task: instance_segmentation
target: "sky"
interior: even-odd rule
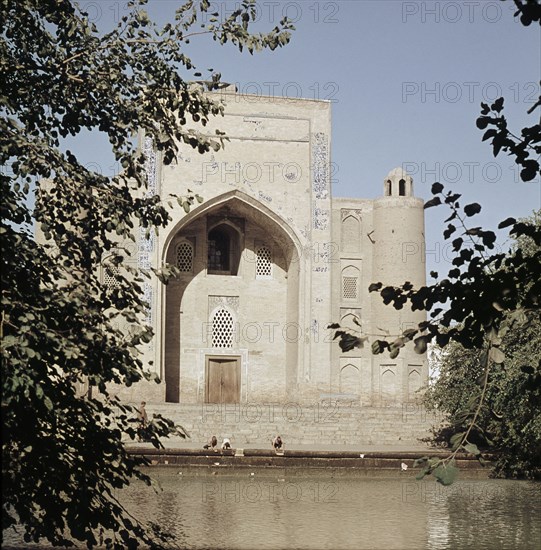
[[[494,159],[491,146],[482,140],[483,132],[475,127],[481,102],[491,103],[499,96],[505,97],[504,113],[516,134],[526,125],[533,125],[540,117],[525,114],[538,98],[541,75],[541,38],[539,26],[524,27],[513,15],[515,5],[510,0],[446,1],[350,0],[260,0],[256,30],[270,30],[286,14],[296,27],[290,44],[281,49],[254,54],[240,53],[232,46],[222,47],[205,36],[193,38],[188,52],[199,69],[213,68],[222,73],[222,80],[238,85],[239,92],[332,100],[332,195],[340,197],[374,198],[383,194],[383,181],[389,170],[402,165],[414,179],[414,194],[426,200],[431,197],[430,187],[435,180],[463,196],[463,204],[479,202],[483,209],[474,224],[495,230],[498,222],[510,216],[522,217],[541,207],[541,180],[523,183],[513,159],[502,153]],[[442,207],[426,210],[427,271],[450,268],[451,250],[441,235],[447,212]],[[125,0],[82,1],[80,5],[100,28],[108,28],[127,11]],[[147,10],[152,20],[164,23],[171,18],[179,2],[172,0],[150,0]],[[212,10],[226,16],[239,2],[212,2]],[[88,163],[98,149],[87,147]]]

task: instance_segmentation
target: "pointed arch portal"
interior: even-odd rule
[[[168,234],[163,249],[163,261],[175,263],[179,243],[188,242],[193,243],[192,271],[182,273],[166,286],[162,297],[165,307],[161,338],[167,402],[237,402],[248,399],[249,394],[260,400],[284,399],[297,385],[300,339],[283,337],[283,330],[294,325],[299,327],[300,242],[291,227],[275,213],[252,197],[236,190],[211,199],[185,216]],[[260,276],[263,249],[266,253],[265,260],[273,264],[265,269],[265,277]],[[285,363],[269,360],[273,356],[285,357]],[[254,384],[250,384],[252,370],[257,371]],[[271,387],[280,394],[266,392],[265,387]]]

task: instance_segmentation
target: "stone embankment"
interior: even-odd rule
[[[243,448],[248,446],[266,448],[274,436],[280,434],[288,447],[311,445],[399,446],[405,449],[417,448],[422,445],[421,440],[430,436],[432,427],[439,424],[441,419],[429,413],[422,407],[413,403],[394,407],[361,407],[338,401],[322,401],[309,405],[292,402],[284,403],[198,404],[146,404],[150,419],[154,412],[171,419],[189,431],[191,448],[200,448],[214,434],[220,442],[223,438],[229,438],[233,447]]]
[[[146,457],[152,466],[201,467],[212,470],[214,474],[236,468],[253,468],[310,469],[333,469],[334,472],[346,469],[358,473],[389,475],[415,474],[414,460],[424,455],[445,458],[450,453],[439,450],[427,449],[423,452],[415,451],[381,451],[360,453],[356,451],[345,451],[338,448],[331,450],[285,450],[283,454],[276,454],[273,450],[259,449],[201,450],[197,449],[158,449],[140,446],[130,446],[130,453]],[[490,468],[481,466],[473,456],[460,453],[455,461],[463,477],[474,478],[487,478],[490,473]]]
[[[198,466],[210,468],[217,472],[237,467],[271,468],[326,468],[354,470],[372,475],[376,472],[383,474],[412,472],[415,459],[424,456],[449,456],[447,452],[431,448],[422,440],[430,435],[432,427],[441,423],[441,419],[428,413],[420,406],[411,403],[396,407],[375,408],[354,406],[350,403],[322,401],[313,405],[291,403],[245,404],[146,404],[150,419],[153,413],[167,417],[184,427],[190,435],[189,439],[174,438],[163,441],[165,449],[157,450],[147,443],[128,445],[130,453],[146,456],[152,465],[187,466]],[[459,454],[457,458],[458,467],[470,477],[486,477],[491,470],[481,466],[471,455]],[[213,434],[218,438],[218,446],[224,437],[230,439],[233,448],[229,450],[203,450],[203,446]],[[281,435],[286,447],[283,454],[276,454],[271,447],[271,440],[277,434]]]

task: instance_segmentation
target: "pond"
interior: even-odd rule
[[[289,470],[205,469],[168,467],[153,469],[152,476],[162,484],[163,492],[156,495],[141,487],[134,486],[123,493],[123,500],[135,515],[156,521],[175,533],[177,544],[183,548],[264,549],[440,549],[531,549],[541,544],[541,483],[504,480],[460,480],[450,487],[444,487],[430,480],[416,481],[412,472],[404,472],[393,477],[367,477],[367,473],[344,470]]]
[[[439,549],[525,549],[541,548],[541,483],[522,481],[461,479],[448,488],[429,480],[416,481],[413,473],[409,471],[395,474],[338,469],[272,469],[169,467],[152,467],[150,474],[163,488],[158,494],[139,482],[116,494],[135,517],[156,522],[175,534],[175,547],[193,549],[217,548],[224,549],[356,549],[398,549],[402,550]],[[4,544],[12,548],[22,546],[20,537],[4,534]]]

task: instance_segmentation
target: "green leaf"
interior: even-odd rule
[[[479,213],[481,210],[481,206],[477,203],[473,203],[464,207],[464,211],[467,216],[470,217],[474,215]]]
[[[458,470],[454,464],[451,463],[447,464],[443,464],[434,469],[432,473],[436,479],[439,483],[445,486],[449,486],[454,482],[458,475]]]
[[[428,467],[426,467],[414,478],[419,481],[423,479],[426,475],[430,474],[430,468]]]
[[[381,354],[385,349],[389,348],[389,343],[383,340],[375,340],[372,344],[372,353],[378,355],[376,354]]]
[[[410,340],[419,332],[418,329],[406,329],[403,333],[403,337],[408,340]]]
[[[460,432],[452,435],[450,439],[450,443],[452,450],[456,450],[459,446],[461,443],[464,436],[465,432]]]
[[[491,109],[499,113],[503,110],[504,99],[503,97],[499,97],[491,106]]]
[[[444,187],[441,183],[437,182],[436,182],[432,184],[431,191],[433,195],[435,195],[440,193],[443,191]]]
[[[499,229],[501,229],[507,227],[516,223],[516,219],[511,217],[510,217],[508,218],[507,218],[503,221],[499,223],[498,228]]]
[[[505,354],[497,347],[492,347],[490,348],[489,353],[489,357],[494,363],[499,364],[503,363],[505,360]]]
[[[435,197],[431,199],[424,204],[424,209],[428,209],[428,208],[436,206],[441,204],[441,200],[439,197]]]
[[[476,124],[477,128],[478,128],[482,130],[486,128],[487,127],[490,120],[490,117],[484,116],[482,116],[477,119]]]
[[[444,232],[444,239],[448,239],[456,230],[456,228],[453,224],[449,224],[447,228]]]
[[[457,237],[459,238],[454,239],[452,245],[453,243],[453,250],[456,252],[458,252],[462,246],[462,244],[464,241],[465,240],[461,237]]]
[[[466,451],[476,456],[479,456],[481,453],[476,444],[468,443],[463,446]]]
[[[423,354],[426,353],[428,344],[430,341],[430,337],[426,336],[420,336],[414,340],[414,345],[415,343],[414,349],[415,353],[419,354]]]

